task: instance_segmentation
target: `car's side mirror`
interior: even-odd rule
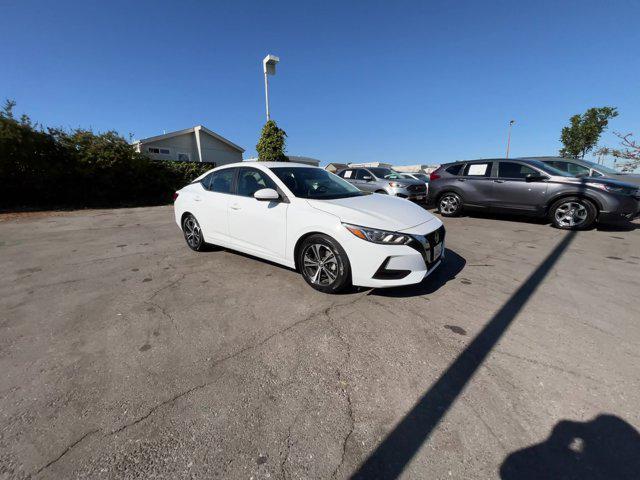
[[[539,182],[547,179],[547,177],[543,175],[537,174],[528,174],[525,178],[526,183],[527,182]]]
[[[363,179],[363,180],[367,181],[371,181],[374,179],[370,176],[368,175],[362,177]]]
[[[277,201],[281,198],[277,191],[271,188],[262,188],[264,189],[257,190],[254,194],[254,198],[259,201]]]

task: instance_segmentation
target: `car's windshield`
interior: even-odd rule
[[[388,168],[374,167],[376,168],[368,168],[377,178],[386,179],[397,179],[404,178],[399,173],[394,171]]]
[[[552,166],[537,160],[528,160],[527,163],[554,176],[573,177],[573,175],[558,169]]]
[[[335,199],[366,195],[356,187],[336,175],[319,168],[295,167],[274,167],[270,169],[287,187],[296,197],[311,199]]]
[[[612,168],[608,167],[604,165],[597,164],[593,162],[582,160],[582,162],[586,164],[591,168],[596,170],[602,173],[609,174],[618,174],[621,173]]]

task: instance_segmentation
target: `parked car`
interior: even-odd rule
[[[430,200],[434,202],[443,216],[457,216],[465,209],[488,209],[496,211],[508,211],[540,216],[548,216],[555,227],[563,229],[586,229],[597,220],[631,219],[637,216],[640,209],[640,194],[637,186],[609,179],[595,178],[577,178],[537,160],[488,159],[475,161],[463,161],[443,165],[431,174],[430,189]]]
[[[415,173],[403,173],[405,172],[401,173],[402,178],[406,178],[413,179],[423,182],[425,184],[427,195],[428,196],[429,179],[429,175],[428,174],[419,172]]]
[[[403,178],[401,174],[388,168],[380,167],[359,167],[355,168],[348,168],[338,172],[338,175],[361,190],[367,192],[371,192],[391,195],[417,202],[425,203],[427,196],[427,191],[424,182],[410,178]]]
[[[609,179],[620,181],[631,184],[640,185],[640,174],[627,173],[619,172],[612,168],[585,160],[559,157],[538,157],[529,159],[538,160],[557,169],[576,177],[589,177]]]
[[[336,175],[317,167],[286,162],[282,163],[259,162],[249,166],[243,163],[227,165],[213,169],[175,193],[175,220],[182,230],[189,249],[200,251],[211,245],[225,247],[297,269],[309,285],[322,292],[335,293],[351,285],[368,287],[389,287],[418,283],[438,267],[444,256],[445,231],[441,221],[419,206],[394,197],[365,193]]]

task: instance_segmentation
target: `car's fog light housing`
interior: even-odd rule
[[[406,245],[413,239],[408,235],[388,231],[369,228],[343,223],[344,226],[354,235],[364,240],[374,243],[393,245],[391,244],[402,245]]]

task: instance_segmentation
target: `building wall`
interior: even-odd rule
[[[178,161],[178,153],[185,153],[189,155],[190,161],[199,162],[195,133],[192,132],[153,142],[145,143],[140,146],[141,152],[155,160],[169,160]],[[242,161],[242,153],[236,149],[200,130],[200,137],[202,157],[202,162],[214,163],[218,166]],[[169,149],[169,154],[150,153],[148,148]]]
[[[187,153],[189,156],[191,161],[198,161],[197,147],[194,133],[189,133],[187,134],[181,135],[149,143],[145,143],[141,145],[141,153],[143,153],[155,160],[170,160],[177,161],[179,153]],[[158,154],[149,152],[147,148],[162,148],[171,150],[169,154]]]
[[[241,162],[242,160],[242,153],[236,149],[204,132],[201,130],[200,135],[202,158],[203,162],[215,162],[217,166],[218,166],[230,163]]]

